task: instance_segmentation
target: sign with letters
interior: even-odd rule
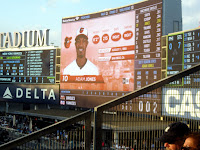
[[[41,30],[32,30],[21,32],[14,32],[12,35],[10,32],[6,33],[0,33],[0,51],[1,49],[12,48],[18,48],[33,47],[38,46],[36,47],[49,46],[49,29],[47,29],[43,31]]]
[[[0,97],[1,100],[6,101],[14,102],[31,103],[35,103],[52,104],[59,104],[59,85],[37,85],[33,85],[11,84],[1,84]]]
[[[162,100],[163,107],[162,108],[162,115],[178,117],[190,119],[200,120],[200,88],[163,88]]]

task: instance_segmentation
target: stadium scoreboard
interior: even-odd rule
[[[182,32],[171,34],[170,33],[167,37],[167,72],[167,76],[175,74],[185,69],[188,69],[193,66],[198,64],[200,59],[200,47],[199,49],[200,41],[200,28],[192,30],[183,32]],[[189,81],[183,83],[186,84],[190,84],[191,82],[195,82],[196,79],[192,79]]]
[[[135,90],[139,89],[161,79],[161,46],[163,5],[162,0],[151,0],[133,4],[100,12],[78,16],[67,17],[62,19],[62,39],[60,71],[61,78],[60,87],[60,105],[71,105],[77,107],[92,108]],[[86,57],[95,65],[99,72],[99,74],[94,75],[88,72],[83,74],[77,71],[76,73],[66,72],[66,68],[72,64],[77,57],[77,53],[75,43],[76,36],[77,31],[81,31],[86,28],[88,32],[88,43],[86,53]],[[160,111],[161,91],[160,89],[155,92],[149,93],[142,96],[139,101],[130,101],[119,106],[122,111],[133,111],[143,113],[149,113],[158,114]],[[133,105],[137,105],[137,107],[133,107]]]
[[[0,51],[0,83],[27,83],[32,84],[36,83],[41,84],[45,83],[54,84],[55,82],[55,65],[56,53],[56,49],[39,49],[35,50],[30,50],[12,51],[6,50],[8,51]]]
[[[136,10],[136,34],[135,41],[136,45],[135,52],[135,74],[134,85],[135,89],[139,89],[143,87],[160,79],[161,77],[161,46],[162,23],[162,3],[158,3],[148,7],[140,7],[140,9]]]
[[[196,30],[187,32],[184,33],[184,69],[187,69],[194,65],[198,64],[199,63],[200,55],[200,50],[199,46],[200,42],[200,29]]]
[[[180,34],[168,36],[168,51],[167,55],[168,53],[167,66],[167,76],[177,73],[183,70],[183,33],[180,33]]]

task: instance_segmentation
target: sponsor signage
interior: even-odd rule
[[[31,85],[13,84],[1,84],[0,97],[1,100],[6,101],[14,102],[31,103],[35,103],[52,104],[59,104],[59,85],[50,85],[52,86],[46,85]]]
[[[47,30],[32,30],[21,32],[14,32],[12,35],[10,32],[6,33],[0,33],[0,51],[1,49],[12,48],[18,48],[33,47],[38,46],[36,47],[49,46],[49,29],[45,29]]]
[[[163,88],[162,101],[163,106],[162,109],[162,115],[178,117],[183,118],[191,119],[200,120],[200,88]]]

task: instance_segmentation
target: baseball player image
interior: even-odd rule
[[[91,61],[86,58],[86,52],[87,46],[89,42],[88,41],[88,32],[86,28],[82,27],[78,29],[77,32],[75,40],[76,54],[76,59],[67,66],[64,70],[63,74],[66,75],[99,75],[99,73],[98,69]]]

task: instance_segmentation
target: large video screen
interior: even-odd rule
[[[137,89],[156,81],[160,79],[161,73],[161,43],[160,45],[162,30],[162,0],[150,0],[139,3],[106,11],[86,15],[64,18],[62,20],[61,65],[61,76],[60,91],[61,105],[71,105],[81,107],[91,108],[98,105]]]

